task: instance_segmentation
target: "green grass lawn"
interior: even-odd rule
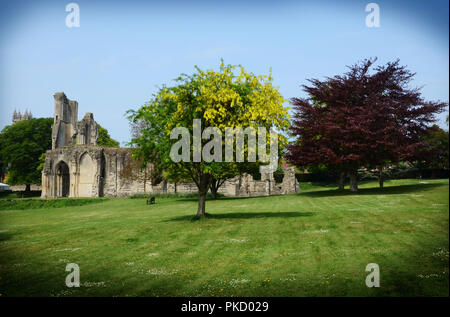
[[[10,202],[0,199],[0,292],[2,296],[449,296],[449,203],[448,180],[396,180],[387,182],[385,190],[379,190],[375,182],[362,184],[359,194],[340,193],[333,187],[323,187],[301,184],[302,194],[254,198],[222,198],[216,201],[207,201],[206,207],[211,219],[192,221],[197,205],[195,198],[180,197],[174,198],[158,197],[155,205],[146,205],[145,199],[115,198],[82,205],[75,203],[62,208],[60,202],[44,204],[27,202],[28,209],[22,210]],[[67,263],[76,263],[80,266],[81,288],[68,288],[65,284]],[[365,284],[367,263],[377,263],[380,268],[380,288],[368,288]]]

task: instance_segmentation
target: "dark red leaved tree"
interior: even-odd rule
[[[408,70],[397,61],[371,69],[376,59],[369,59],[350,67],[348,73],[323,80],[310,79],[311,86],[302,85],[309,98],[291,98],[295,111],[290,132],[297,139],[288,148],[287,160],[299,166],[309,166],[325,164],[340,171],[339,185],[342,190],[345,174],[350,177],[350,191],[357,191],[357,171],[360,166],[377,167],[380,172],[380,187],[383,187],[382,170],[386,164],[412,158],[418,147],[424,146],[420,136],[430,123],[435,121],[434,115],[442,111],[447,105],[446,103],[425,101],[422,97],[418,88],[408,88],[409,84],[415,74]]]

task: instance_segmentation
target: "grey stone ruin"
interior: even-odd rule
[[[131,154],[130,149],[122,148],[110,148],[97,145],[98,135],[98,126],[92,113],[86,113],[82,120],[78,122],[78,102],[69,100],[63,92],[59,92],[54,95],[55,108],[54,121],[52,128],[52,150],[47,150],[42,175],[42,197],[104,197],[127,196],[139,193],[197,193],[197,186],[193,183],[169,183],[164,180],[158,184],[152,184],[148,177],[153,167],[151,163],[144,172],[135,165],[131,164]],[[261,180],[254,180],[251,175],[245,174],[229,179],[219,188],[219,192],[227,196],[263,196],[295,193],[300,192],[293,168],[286,168],[282,184],[276,184],[272,173],[262,175]]]
[[[78,106],[78,102],[69,100],[63,92],[59,92],[54,94],[54,98],[55,102],[54,107],[54,123],[52,127],[52,149],[56,149],[63,146],[69,145],[73,145],[77,134],[77,124]]]
[[[78,132],[76,145],[91,145],[95,146],[97,145],[98,133],[98,129],[97,124],[93,118],[93,114],[91,113],[86,113],[84,117],[78,124]]]

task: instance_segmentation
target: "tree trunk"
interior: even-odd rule
[[[357,171],[352,171],[349,176],[350,180],[350,191],[352,192],[356,192],[358,191],[357,176]]]
[[[31,185],[30,184],[26,184],[25,192],[30,192],[31,190]]]
[[[206,199],[206,192],[202,192],[202,194],[199,190],[198,204],[198,208],[197,212],[196,217],[200,218],[204,218],[206,215],[205,211]]]
[[[199,218],[203,218],[206,216],[205,207],[206,201],[206,197],[210,183],[210,179],[209,175],[202,175],[204,176],[200,177],[200,181],[198,184],[198,195],[199,193],[198,202],[198,208],[196,217]]]
[[[146,169],[144,169],[144,193],[146,193],[146,184],[147,176]]]
[[[433,179],[437,178],[436,175],[436,170],[434,169],[431,170],[431,176],[430,174],[431,179]]]
[[[344,190],[345,186],[345,172],[340,172],[338,181],[339,189],[340,190]]]
[[[165,194],[167,194],[167,181],[164,179],[163,178],[162,185],[162,192]]]
[[[215,200],[217,199],[217,193],[219,186],[219,182],[221,181],[213,178],[210,185],[211,195],[212,199]]]
[[[384,184],[383,173],[383,166],[380,166],[379,171],[379,188],[382,189],[383,189]]]
[[[217,194],[220,187],[224,184],[225,180],[226,179],[220,179],[222,178],[217,179],[215,178],[211,178],[211,182],[210,186],[211,194],[212,199],[216,200],[217,198]]]
[[[211,198],[214,200],[218,199],[217,198],[217,188],[213,187],[211,187]]]

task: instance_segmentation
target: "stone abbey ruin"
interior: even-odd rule
[[[164,180],[157,184],[153,184],[145,177],[153,167],[149,166],[146,170],[141,170],[130,163],[132,159],[130,149],[122,148],[112,148],[97,146],[98,129],[92,113],[87,113],[82,120],[78,123],[78,103],[68,99],[62,91],[54,94],[55,103],[54,116],[54,122],[52,128],[52,149],[46,152],[45,162],[42,174],[42,198],[59,197],[106,197],[127,196],[140,193],[197,193],[197,186],[193,183],[169,183]],[[263,174],[260,180],[254,180],[251,175],[246,174],[229,179],[220,187],[218,192],[227,196],[262,196],[295,193],[299,191],[298,183],[293,168],[286,168],[282,183],[277,184],[272,173]],[[131,178],[127,172],[130,168],[134,170]]]

